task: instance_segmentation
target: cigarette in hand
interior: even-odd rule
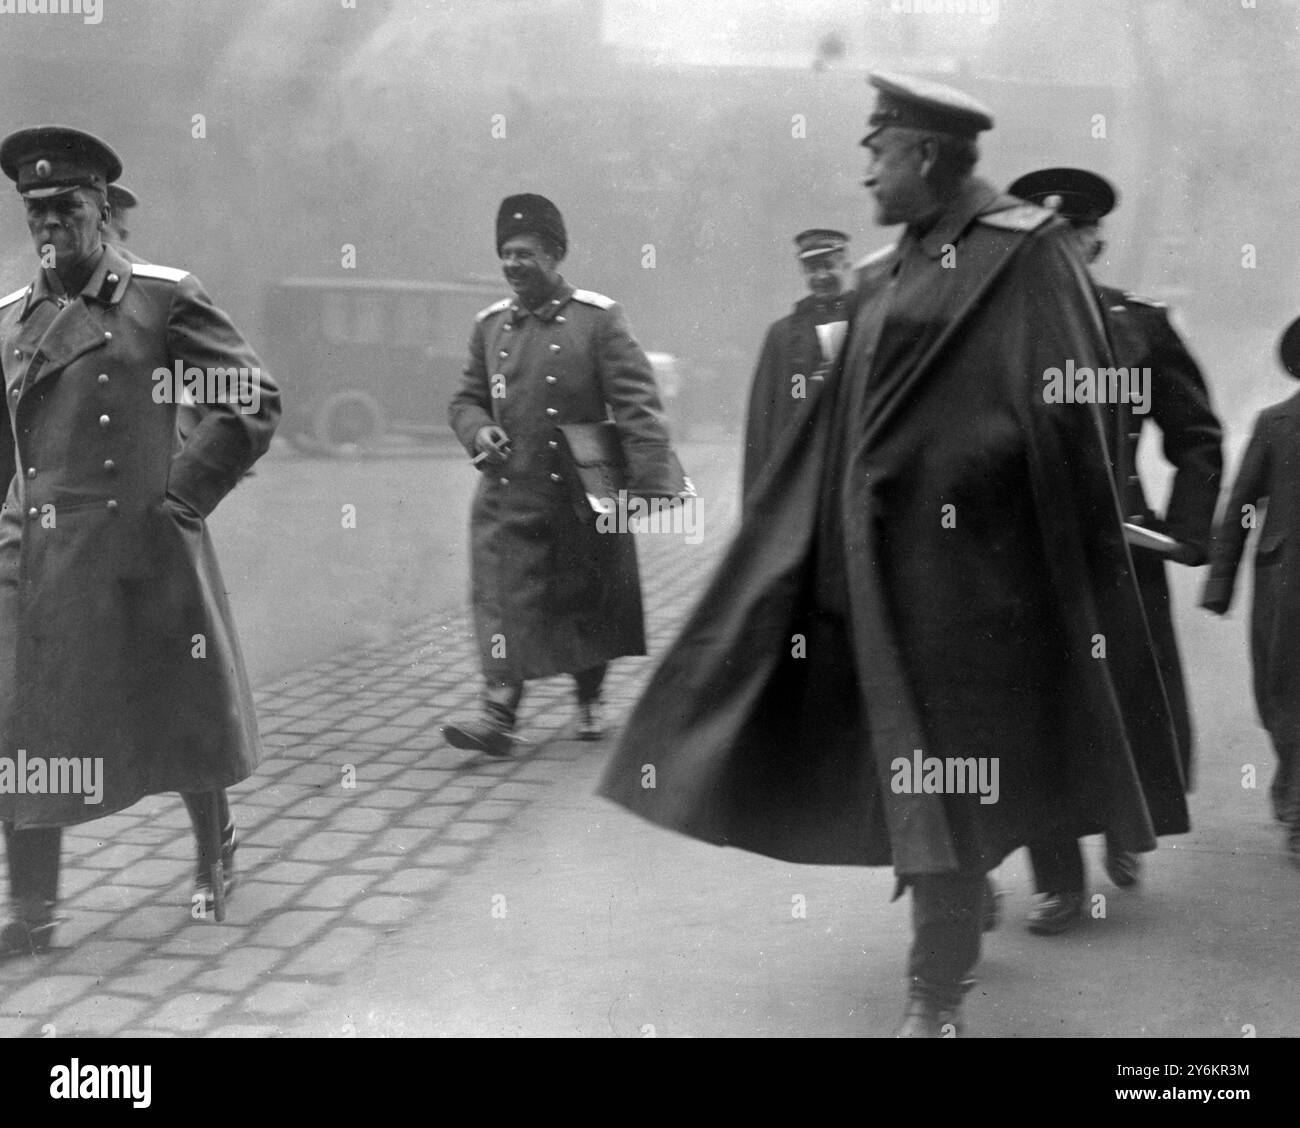
[[[471,460],[471,465],[476,465],[478,464],[488,457],[488,452],[481,452],[473,457]]]

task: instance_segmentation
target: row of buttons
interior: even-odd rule
[[[554,408],[546,408],[547,417],[553,418],[558,415],[558,410]],[[545,376],[546,383],[553,385],[558,382],[558,378],[552,375]],[[557,483],[563,480],[560,474],[554,473],[549,474],[550,480]],[[550,351],[555,352],[560,351],[561,345],[552,342],[549,346]],[[511,331],[514,327],[508,319],[503,326],[504,331]],[[554,319],[556,323],[563,324],[566,320],[563,315],[557,315]],[[558,449],[558,441],[550,440],[547,445],[552,449]],[[509,355],[508,350],[503,349],[499,351],[499,357],[504,359]],[[508,485],[510,480],[506,477],[501,477],[498,482],[502,485]],[[499,379],[504,380],[505,376],[501,372],[493,375],[494,380]],[[561,304],[557,298],[551,303],[556,305]],[[511,308],[517,312],[518,306]]]

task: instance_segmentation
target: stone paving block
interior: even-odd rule
[[[193,1032],[201,1030],[211,1021],[213,1016],[232,1001],[228,996],[210,993],[186,992],[168,1002],[146,1020],[149,1026],[164,1030],[183,1032]]]
[[[382,833],[374,841],[372,849],[377,853],[404,855],[408,857],[434,840],[435,831],[414,827],[392,828]]]
[[[104,880],[106,876],[102,871],[71,865],[68,859],[64,859],[61,868],[59,880],[59,893],[64,903],[69,902],[79,894]]]
[[[425,797],[425,801],[430,804],[446,804],[457,805],[475,802],[479,798],[478,793],[475,789],[454,785],[447,785]]]
[[[101,881],[75,897],[66,900],[67,907],[72,910],[89,909],[121,913],[129,911],[154,898],[156,894],[155,889],[121,885]]]
[[[555,781],[560,776],[560,768],[554,762],[538,759],[532,759],[522,764],[511,778],[512,782],[542,783]],[[504,798],[496,793],[493,798]]]
[[[457,821],[443,828],[442,835],[445,840],[456,842],[477,842],[488,838],[498,829],[493,823],[462,821]]]
[[[297,890],[293,884],[260,881],[260,871],[240,882],[233,892],[227,907],[227,924],[232,922],[240,924],[255,921],[262,917],[282,911],[295,898]]]
[[[356,805],[340,810],[329,822],[326,829],[332,831],[344,831],[358,833],[371,833],[388,825],[391,815],[388,811]]]
[[[300,945],[331,923],[335,916],[332,912],[320,911],[288,910],[280,914],[256,932],[249,942],[257,946],[280,948],[292,948]]]
[[[50,1021],[50,1016],[94,988],[96,984],[96,977],[89,975],[64,975],[50,974],[38,979],[0,1000],[0,1014],[11,1017],[27,1017],[45,1022]]]
[[[282,847],[248,845],[241,840],[238,844],[235,859],[237,873],[240,877],[249,876],[259,871],[261,867],[268,866],[283,856],[286,849]]]
[[[224,992],[228,994],[241,994],[269,975],[271,969],[283,960],[285,952],[270,948],[236,948],[226,953],[220,960],[218,965],[196,977],[192,986],[199,990]]]
[[[355,790],[341,790],[335,785],[328,794],[322,793],[307,798],[284,810],[284,817],[293,818],[304,818],[319,822],[329,817],[337,811],[351,804],[354,800]]]
[[[507,801],[495,799],[496,792],[492,792],[493,798],[476,803],[463,812],[464,819],[470,821],[496,822],[510,819],[519,813],[525,805],[519,801]]]
[[[279,817],[249,831],[244,839],[249,845],[266,846],[282,846],[296,841],[306,836],[316,829],[316,824],[310,820]]]
[[[161,997],[171,994],[178,985],[193,977],[209,965],[207,960],[189,959],[146,959],[128,969],[129,974],[113,980],[111,986],[114,992],[131,995],[139,995],[156,1000]]]
[[[187,811],[181,804],[174,808],[164,812],[150,819],[150,825],[171,829],[190,829],[191,822]]]
[[[293,852],[295,858],[310,861],[335,861],[349,857],[367,845],[369,840],[368,836],[343,832],[327,832],[323,831],[312,836],[297,846]]]
[[[100,934],[120,918],[120,914],[79,908],[74,911],[68,910],[66,917],[57,927],[54,937],[54,943],[57,949],[72,948],[89,938]]]
[[[339,908],[360,897],[380,879],[375,876],[366,874],[335,874],[323,879],[303,892],[299,897],[295,904],[308,908]]]
[[[103,978],[131,959],[140,956],[143,946],[138,942],[127,940],[113,940],[96,938],[82,943],[67,956],[59,961],[55,970],[59,974],[88,974]]]
[[[439,844],[421,854],[414,859],[414,864],[423,867],[441,867],[454,868],[462,865],[473,856],[474,852],[469,847],[449,844]]]
[[[118,872],[113,878],[113,883],[127,886],[150,887],[170,886],[186,878],[192,878],[192,868],[174,859],[148,859],[136,863]]]
[[[445,825],[461,815],[461,809],[455,805],[429,805],[412,810],[404,814],[400,821],[401,826],[433,830]]]
[[[425,798],[421,792],[410,790],[401,790],[390,788],[386,788],[372,793],[367,793],[364,797],[364,801],[368,806],[392,809],[400,809],[412,806]]]
[[[242,1010],[256,1014],[287,1015],[305,1011],[318,1004],[327,992],[321,987],[309,984],[287,981],[277,981],[264,985],[242,1002]]]
[[[115,939],[147,941],[158,940],[167,937],[188,920],[188,902],[183,903],[178,899],[175,905],[147,905],[114,920],[105,933],[107,937]]]
[[[0,1039],[27,1037],[40,1037],[40,1025],[26,1018],[6,1018],[0,1017]]]
[[[401,747],[387,747],[382,750],[383,759],[389,762],[390,775],[410,766],[428,763],[431,755],[436,750],[448,747],[440,735],[437,742],[425,745],[421,737],[412,737],[403,741]]]
[[[342,974],[357,965],[379,941],[379,936],[369,929],[349,927],[335,927],[324,936],[291,960],[283,970],[283,974],[310,978],[317,978]]]
[[[355,780],[356,786],[344,792],[354,797],[377,789],[375,785],[396,775],[407,768],[405,764],[397,762],[386,762],[393,755],[387,749],[380,753],[369,752],[361,756],[355,755],[356,749],[350,751],[354,754],[350,762],[356,767]]]
[[[206,1032],[205,1037],[239,1039],[262,1038],[271,1038],[279,1036],[280,1030],[276,1026],[254,1025],[228,1025]]]
[[[110,869],[119,870],[133,863],[152,856],[154,851],[140,844],[125,844],[111,845],[86,855],[78,860],[78,864],[97,869]]]
[[[146,845],[156,845],[175,837],[175,831],[168,828],[151,825],[145,825],[124,830],[114,837],[117,842]]]
[[[225,923],[218,923],[214,920],[196,921],[188,925],[155,951],[161,956],[206,957],[218,955],[241,943],[249,930],[245,927],[233,926],[228,918]]]
[[[310,786],[277,782],[266,782],[263,786],[249,792],[241,797],[241,802],[253,806],[257,806],[285,808],[315,793],[317,789]]]
[[[340,772],[332,765],[315,762],[299,763],[281,777],[284,783],[309,788],[319,793],[338,785]]]
[[[387,872],[407,864],[407,859],[406,855],[390,854],[367,854],[366,856],[355,858],[348,863],[350,869],[359,870],[367,872]]]
[[[387,879],[376,888],[379,893],[398,895],[427,894],[445,884],[450,879],[447,870],[422,867],[413,867],[404,870]]]
[[[54,1030],[53,1037],[84,1036],[104,1037],[112,1035],[135,1020],[148,1005],[142,1001],[108,993],[92,995],[82,999],[61,1011],[51,1020]]]
[[[406,770],[393,778],[392,785],[396,787],[409,788],[427,792],[431,792],[446,784],[453,782],[456,778],[456,773],[450,768],[420,768]]]
[[[246,872],[261,882],[290,885],[296,887],[314,879],[322,873],[325,868],[320,865],[302,861],[291,861],[279,860],[254,870],[249,868]]]
[[[478,790],[508,786],[508,783],[502,781],[499,776],[505,775],[514,770],[515,764],[511,761],[503,761],[496,763],[484,763],[477,765],[475,774],[468,774],[460,776],[457,780],[458,785],[466,787],[472,787]]]
[[[353,906],[349,912],[349,917],[370,924],[398,924],[414,913],[419,906],[412,900],[395,896],[374,896],[366,899]]]

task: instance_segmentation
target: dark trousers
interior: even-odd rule
[[[908,968],[914,994],[933,998],[943,1006],[957,1006],[970,983],[970,974],[980,956],[986,882],[983,873],[959,872],[916,876],[909,881],[912,891],[913,939]]]
[[[524,693],[524,684],[520,682],[510,682],[488,679],[485,690],[484,700],[485,710],[492,721],[508,729],[513,729],[518,708]],[[601,664],[573,673],[577,698],[580,704],[588,704],[599,700],[608,664]]]
[[[1300,746],[1286,742],[1274,741],[1274,749],[1278,759],[1278,766],[1270,787],[1270,794],[1275,811],[1282,822],[1294,829],[1300,829]]]
[[[62,828],[17,828],[5,823],[4,832],[11,901],[17,914],[24,919],[36,919],[56,902],[60,864]],[[213,807],[215,803],[223,843],[233,838],[233,823],[225,790],[212,792],[182,793],[194,829],[200,865],[209,862],[210,831]]]
[[[1055,893],[1082,892],[1085,885],[1085,866],[1083,854],[1079,841],[1074,838],[1039,840],[1028,845],[1028,853],[1034,878],[1037,893]]]

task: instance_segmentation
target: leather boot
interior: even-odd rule
[[[233,861],[236,846],[234,825],[225,791],[181,793],[189,813],[196,842],[196,864],[194,894],[202,896],[205,913],[215,909],[215,896],[212,878],[213,865],[211,828],[213,824],[214,814],[220,825],[220,855],[222,866],[222,880],[223,900],[230,895],[237,883]]]
[[[974,984],[973,979],[954,985],[938,985],[913,977],[903,1021],[895,1033],[895,1038],[955,1038],[960,1036],[964,1027],[961,1005],[964,996]]]
[[[51,946],[55,927],[61,919],[55,916],[61,848],[61,831],[57,828],[16,828],[6,822],[4,833],[10,888],[11,918],[0,930],[0,958],[39,954]]]
[[[513,750],[516,712],[523,693],[523,683],[489,683],[484,694],[482,719],[475,721],[454,721],[441,727],[442,734],[451,746],[459,749],[481,752],[489,756],[500,758],[509,757]]]
[[[578,717],[576,733],[577,739],[581,741],[598,741],[604,736],[604,723],[602,703],[598,700],[578,703]]]
[[[1132,888],[1138,884],[1141,871],[1141,861],[1138,856],[1118,848],[1108,836],[1105,845],[1104,869],[1111,881],[1119,888]]]
[[[55,928],[59,921],[54,914],[55,902],[40,899],[26,898],[14,907],[13,918],[0,929],[0,959],[39,954],[47,950],[51,945]]]
[[[1044,893],[1039,895],[1027,918],[1028,931],[1038,935],[1058,935],[1072,928],[1083,915],[1084,891],[1068,891],[1060,893]]]

